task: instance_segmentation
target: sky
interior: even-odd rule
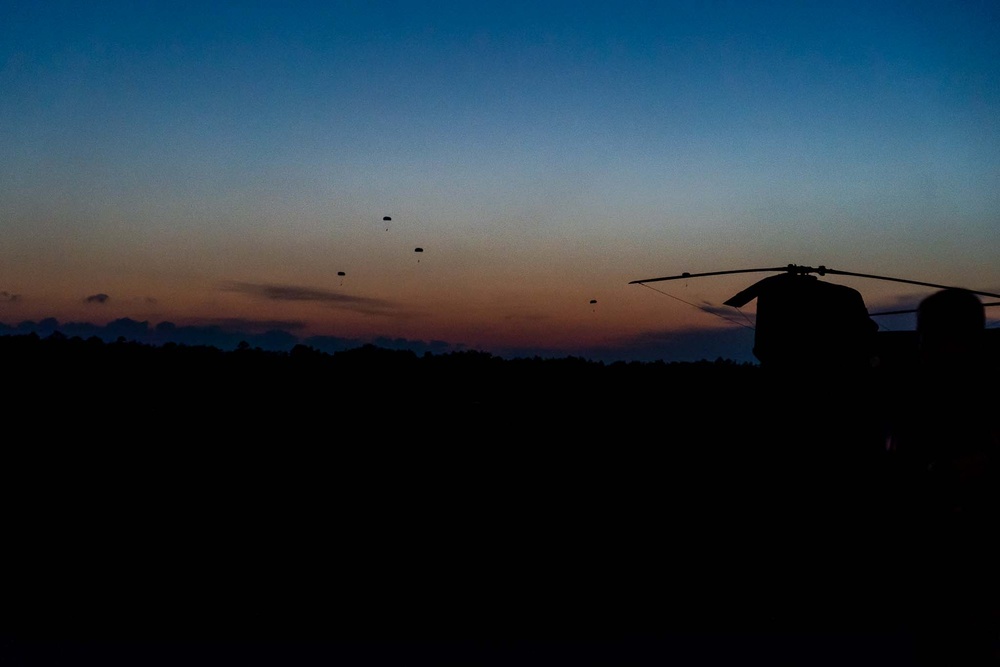
[[[587,2],[322,1],[246,2],[0,0],[0,325],[41,322],[107,327],[125,320],[140,328],[234,335],[249,340],[375,342],[439,351],[478,350],[504,356],[577,356],[604,361],[751,360],[755,301],[736,311],[722,302],[769,273],[745,273],[641,284],[632,281],[673,275],[800,265],[1000,292],[1000,8],[997,2],[808,2]],[[870,312],[912,308],[933,289],[881,279],[825,276],[860,291]],[[913,329],[910,316],[876,317],[882,329]]]

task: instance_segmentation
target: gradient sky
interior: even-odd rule
[[[0,323],[46,319],[103,324],[116,319],[283,330],[298,335],[435,341],[509,356],[533,354],[631,360],[749,359],[753,302],[740,313],[721,303],[765,273],[630,286],[629,281],[667,275],[801,264],[1000,292],[1000,5],[996,2],[713,2],[336,2],[81,2],[0,0]],[[827,278],[860,289],[871,312],[910,307],[932,290],[871,279]]]

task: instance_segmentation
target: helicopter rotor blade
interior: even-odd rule
[[[825,273],[859,277],[898,282],[942,289],[964,289],[969,292],[982,296],[1000,298],[1000,294],[970,289],[919,281],[890,277],[869,274],[857,273],[832,269],[827,269],[824,267],[820,267]]]
[[[783,267],[762,268],[720,271],[694,274],[685,272],[679,275],[631,281],[627,284],[641,284],[671,280],[720,275],[759,272],[785,272],[806,275],[804,274],[816,273],[822,276],[827,274],[849,276],[897,282],[941,289],[957,289],[957,287],[925,282],[877,275],[830,269],[822,265],[818,267],[812,267],[789,264]],[[965,288],[961,288],[981,296],[1000,298],[1000,294]],[[742,300],[738,297],[744,294],[746,290],[728,300],[725,305],[733,305]]]
[[[917,312],[916,307],[911,309],[888,311],[881,311],[869,314],[871,317],[882,316],[906,314],[913,314]],[[1000,302],[986,302],[982,304],[984,308],[989,307],[1000,306]]]
[[[710,276],[745,273],[760,272],[768,272],[785,271],[790,270],[791,265],[784,267],[762,268],[720,271],[701,273],[691,273],[685,272],[679,275],[637,280],[630,281],[628,284],[640,284],[663,281],[681,279]]]

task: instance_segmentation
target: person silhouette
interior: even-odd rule
[[[994,418],[996,410],[995,368],[985,346],[985,307],[973,291],[947,287],[923,299],[918,306],[915,365],[898,383],[897,410],[889,433],[888,450],[895,463],[897,518],[905,526],[898,561],[915,604],[912,609],[924,656],[929,664],[993,664],[1000,656],[1000,616],[998,606],[997,552],[992,535],[997,519],[998,499],[996,459],[1000,446],[1000,431]]]
[[[1000,445],[1000,432],[990,414],[996,407],[997,392],[992,389],[985,346],[985,308],[974,292],[958,288],[947,288],[928,296],[919,304],[917,312],[917,364],[905,384],[907,389],[902,401],[903,416],[892,429],[889,446],[914,478],[925,511],[949,520],[982,512],[994,512],[989,496],[991,489],[987,481]]]

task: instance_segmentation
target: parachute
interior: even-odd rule
[[[424,251],[422,247],[416,247],[414,250],[415,253],[423,253]],[[418,263],[420,262],[419,258],[417,259]]]
[[[384,216],[382,220],[385,224],[385,230],[388,231],[389,229],[389,222],[391,222],[391,217],[389,216]]]
[[[343,271],[338,271],[337,274],[337,275],[342,278],[347,274]],[[340,285],[343,285],[343,279],[341,279]]]

